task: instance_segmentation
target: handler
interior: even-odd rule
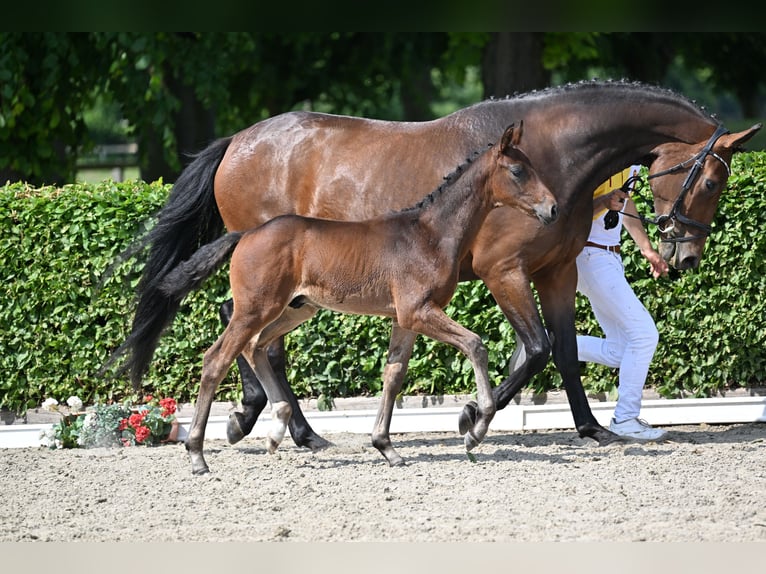
[[[641,441],[660,440],[666,435],[665,431],[653,428],[639,417],[643,388],[659,337],[653,318],[636,296],[625,277],[620,251],[621,232],[623,224],[650,265],[652,275],[655,279],[668,273],[668,265],[654,248],[640,220],[633,217],[624,218],[623,212],[637,216],[638,212],[628,194],[620,189],[628,178],[637,174],[640,166],[632,166],[613,176],[595,190],[593,204],[594,213],[591,231],[585,246],[577,258],[578,282],[577,289],[588,298],[596,319],[607,337],[603,338],[584,335],[577,335],[578,357],[580,361],[597,363],[619,369],[618,399],[609,429],[617,435]]]

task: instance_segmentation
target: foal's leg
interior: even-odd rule
[[[404,321],[399,317],[400,324],[434,339],[451,345],[459,350],[468,357],[472,364],[475,376],[477,389],[477,404],[476,418],[473,424],[464,430],[466,451],[470,451],[482,441],[488,431],[490,423],[496,411],[496,407],[488,374],[488,353],[479,336],[453,320],[439,307],[427,302],[424,306],[414,312],[410,321]]]
[[[292,411],[292,407],[286,398],[274,372],[271,367],[266,349],[262,348],[255,348],[247,355],[252,357],[252,366],[256,375],[263,383],[267,394],[272,405],[272,427],[267,434],[267,450],[271,455],[275,452],[283,440]]]
[[[237,359],[243,392],[242,406],[243,412],[234,412],[230,415],[227,426],[227,439],[230,444],[235,444],[250,433],[268,401],[265,391],[249,363],[241,354]],[[314,431],[307,421],[287,380],[284,344],[284,337],[279,337],[269,345],[267,352],[272,371],[284,388],[293,412],[289,425],[291,437],[297,446],[306,447],[316,452],[332,444]],[[233,300],[229,299],[221,306],[220,313],[222,322],[227,325],[233,313]]]
[[[417,334],[402,328],[393,320],[392,330],[387,359],[383,374],[383,394],[379,406],[372,434],[372,443],[388,461],[391,466],[403,465],[404,461],[393,447],[390,438],[390,428],[396,397],[401,390],[407,371],[408,364]]]
[[[244,355],[258,380],[262,383],[267,396],[272,405],[272,414],[273,426],[268,435],[267,449],[271,454],[275,451],[283,439],[286,430],[296,409],[300,409],[297,399],[285,380],[276,374],[271,365],[268,349],[274,340],[281,339],[284,335],[311,318],[316,314],[317,308],[310,305],[304,305],[297,308],[286,307],[282,315],[270,324],[256,337],[249,342]],[[330,442],[321,439],[327,447]]]
[[[198,475],[208,473],[209,469],[203,455],[203,445],[206,426],[217,387],[226,374],[234,360],[254,334],[253,330],[247,327],[245,323],[236,322],[229,325],[218,339],[208,350],[204,356],[200,387],[192,418],[188,437],[185,444],[191,460],[193,474]]]
[[[493,392],[498,410],[504,408],[521,388],[527,384],[531,377],[544,369],[550,356],[550,343],[539,314],[527,274],[517,267],[507,272],[502,265],[489,266],[482,278],[516,333],[516,349],[510,360],[509,375]],[[464,433],[477,422],[477,404],[471,400],[464,408],[459,419],[460,432]]]

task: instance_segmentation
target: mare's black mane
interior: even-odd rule
[[[589,101],[594,97],[594,92],[601,97],[616,93],[627,96],[633,95],[663,97],[674,102],[679,105],[689,108],[719,123],[715,115],[711,114],[704,108],[686,96],[669,88],[626,79],[614,80],[603,80],[593,79],[547,87],[542,89],[508,95],[503,98],[491,97],[466,108],[464,110],[501,101],[550,98],[556,97],[565,94],[569,95],[574,94],[582,98],[582,101]]]

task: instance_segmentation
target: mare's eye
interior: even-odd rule
[[[519,177],[524,173],[524,169],[522,165],[520,164],[513,164],[509,166],[509,170],[513,176],[518,177]]]
[[[706,179],[704,183],[705,189],[710,192],[714,191],[716,187],[716,183],[712,180],[708,179]]]

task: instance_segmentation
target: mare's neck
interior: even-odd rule
[[[626,101],[602,102],[602,109],[589,104],[564,105],[551,109],[528,107],[525,135],[527,152],[533,165],[539,166],[543,179],[555,193],[563,210],[568,211],[578,204],[592,201],[592,192],[607,178],[633,164],[649,166],[656,156],[655,149],[660,145],[671,142],[695,143],[707,139],[716,127],[713,120],[688,107],[672,101]],[[550,132],[538,126],[554,126]]]

